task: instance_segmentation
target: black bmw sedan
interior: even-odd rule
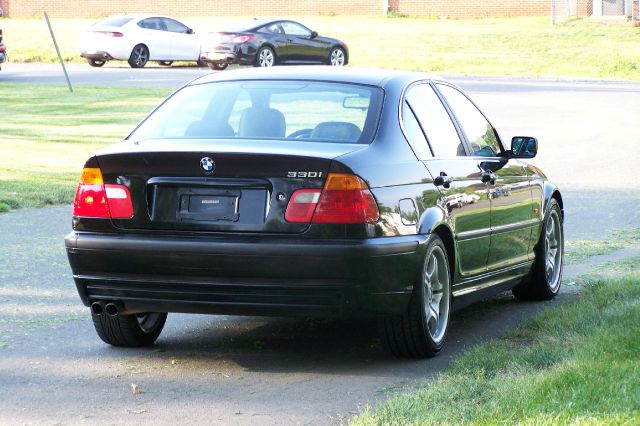
[[[275,70],[244,70],[201,77],[176,91],[139,124],[123,141],[87,159],[74,200],[73,230],[64,240],[80,299],[89,307],[96,330],[104,342],[119,346],[150,345],[158,338],[169,312],[245,315],[378,317],[384,343],[394,355],[412,357],[434,356],[443,348],[453,310],[494,293],[511,289],[518,299],[552,299],[560,289],[563,260],[563,201],[560,192],[539,169],[523,161],[536,156],[537,140],[532,137],[514,137],[507,148],[488,119],[460,89],[440,79],[423,74],[393,71],[307,67]]]
[[[288,20],[270,20],[266,21],[254,20],[243,27],[229,31],[210,34],[201,48],[201,60],[215,70],[225,69],[229,64],[252,65],[259,67],[269,67],[279,64],[325,64],[337,66],[348,65],[348,50],[346,44],[339,40],[320,36],[300,23]]]

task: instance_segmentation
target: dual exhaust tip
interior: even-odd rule
[[[97,301],[92,303],[90,307],[93,314],[99,315],[103,315],[116,316],[123,310],[123,306],[117,302],[109,302]]]

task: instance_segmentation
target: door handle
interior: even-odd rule
[[[491,171],[487,171],[483,173],[481,180],[484,183],[488,183],[493,186],[494,185],[495,185],[496,178],[495,174]]]
[[[442,186],[447,189],[449,188],[454,179],[452,176],[448,176],[445,172],[440,172],[440,175],[435,178],[434,181],[434,185],[437,186]]]

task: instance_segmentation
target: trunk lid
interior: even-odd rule
[[[139,144],[125,142],[96,156],[106,183],[125,185],[129,188],[134,206],[134,217],[129,220],[112,220],[115,227],[125,230],[143,230],[278,233],[299,233],[306,230],[310,224],[286,222],[284,218],[289,199],[295,190],[303,188],[322,188],[334,158],[366,147],[366,145],[319,143],[293,143],[285,141],[241,141],[173,141],[146,141]]]
[[[235,53],[239,45],[250,41],[253,36],[252,34],[240,32],[220,32],[211,34],[206,38],[205,47],[203,50],[207,50],[220,53],[224,52],[227,53]]]

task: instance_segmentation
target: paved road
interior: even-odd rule
[[[423,382],[447,366],[450,360],[478,341],[494,338],[540,309],[570,298],[572,287],[566,285],[558,301],[547,303],[516,303],[508,294],[455,314],[447,349],[437,359],[418,361],[398,360],[382,356],[373,323],[361,321],[316,321],[206,316],[171,315],[157,345],[149,349],[116,349],[100,343],[74,290],[61,241],[70,228],[70,207],[53,207],[0,214],[0,423],[183,423],[196,422],[252,424],[334,424],[366,406]],[[640,85],[605,82],[580,82],[521,79],[455,78],[488,112],[506,140],[517,133],[539,136],[542,152],[533,162],[544,169],[565,193],[567,239],[601,239],[611,227],[640,227],[640,182],[635,173],[640,167],[637,145],[640,132]],[[206,71],[193,68],[131,70],[126,68],[77,70],[71,72],[78,85],[82,74],[86,85],[106,81],[114,85],[152,85],[177,86]],[[55,69],[31,67],[27,77],[16,76],[17,71],[8,66],[0,72],[0,81],[48,81]],[[142,394],[131,395],[130,384],[140,385]]]
[[[422,382],[447,366],[451,359],[475,343],[496,337],[543,307],[552,306],[569,297],[568,292],[552,303],[519,303],[506,296],[464,311],[454,317],[447,349],[440,357],[430,360],[400,360],[387,357],[381,353],[374,323],[364,321],[323,321],[184,315],[171,315],[157,345],[148,349],[122,349],[105,346],[96,336],[85,308],[81,307],[72,284],[62,245],[62,237],[68,232],[70,209],[66,207],[27,210],[0,215],[0,234],[2,238],[0,309],[0,340],[10,346],[0,350],[0,424],[38,423],[122,423],[143,422],[168,424],[196,422],[252,424],[334,424],[364,407]],[[143,393],[134,397],[131,392],[131,384],[139,385]]]
[[[67,64],[67,70],[73,85],[128,87],[177,87],[193,79],[214,72],[205,67],[183,66],[162,67],[152,64],[142,69],[133,70],[124,63],[107,63],[103,68],[92,68],[84,64]],[[558,78],[494,77],[448,75],[446,78],[456,82],[471,91],[512,92],[524,93],[545,91],[562,92],[610,92],[623,91],[640,93],[640,83],[616,81],[588,80]],[[0,74],[0,83],[25,83],[66,84],[62,68],[56,64],[23,64],[5,63]]]
[[[200,68],[193,66],[162,67],[153,65],[138,70],[134,70],[127,66],[106,64],[103,68],[92,68],[87,65],[69,64],[67,69],[72,85],[127,87],[178,87],[193,79],[210,73],[209,68]],[[3,65],[0,75],[0,84],[5,83],[66,84],[61,65],[49,64],[18,64],[8,63]]]

